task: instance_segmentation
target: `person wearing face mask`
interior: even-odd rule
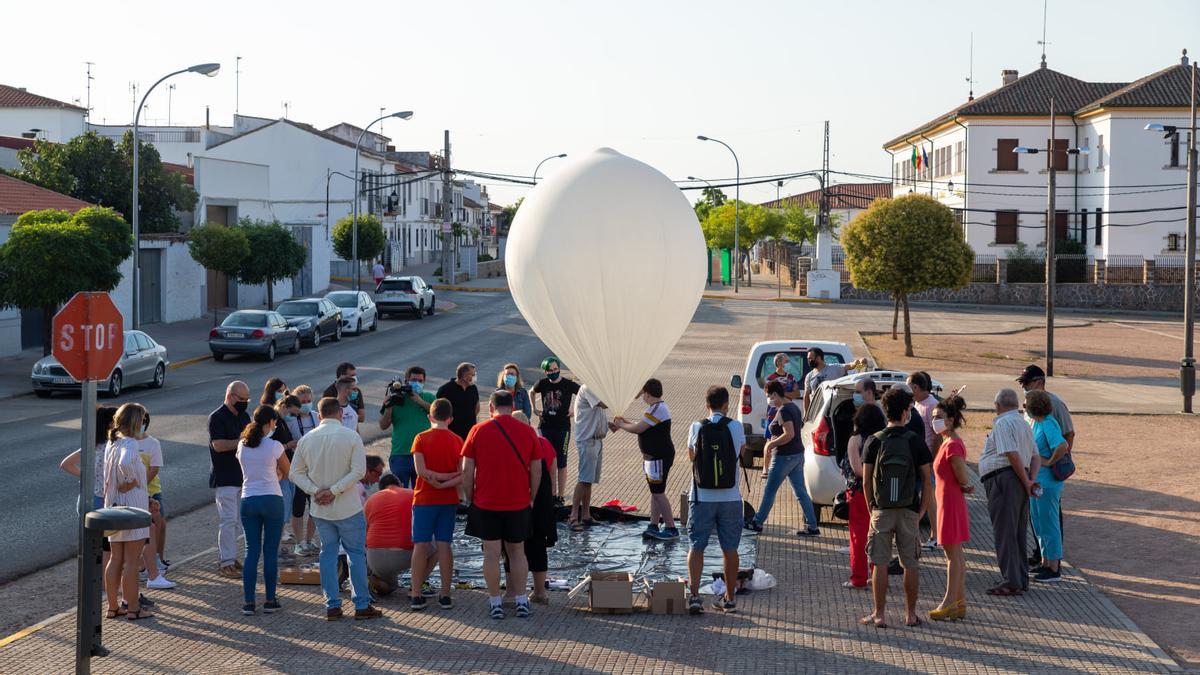
[[[507,391],[514,396],[514,411],[519,411],[525,414],[527,418],[532,419],[532,408],[529,393],[525,390],[519,367],[514,363],[507,363],[499,373],[496,386],[497,390]]]
[[[856,382],[852,400],[856,410],[861,408],[868,403],[882,409],[878,401],[878,389],[874,380],[870,378],[864,378]]]
[[[287,423],[289,419],[294,422],[300,411],[299,399],[295,396],[290,394],[279,398],[273,406],[278,416],[278,421],[270,438],[282,444],[289,461],[292,459],[299,436],[292,433],[293,425]],[[295,491],[295,486],[285,477],[280,480],[282,495],[283,521],[287,523],[291,514]],[[293,533],[289,533],[284,529],[282,543],[291,545],[295,541]]]
[[[147,490],[150,500],[149,507],[152,517],[149,541],[142,552],[142,563],[147,589],[173,589],[177,584],[168,580],[163,573],[167,570],[167,564],[162,561],[161,556],[166,528],[161,483],[159,474],[163,465],[163,455],[160,441],[147,433],[151,422],[148,410],[144,415],[141,433],[138,439],[140,457],[146,469],[147,479]]]
[[[995,551],[1003,582],[988,590],[988,595],[1003,596],[1021,595],[1028,587],[1029,575],[1026,559],[1030,501],[1039,488],[1038,483],[1030,476],[1037,468],[1033,458],[1038,454],[1032,431],[1018,411],[1020,401],[1014,389],[1000,389],[994,400],[996,414],[978,461],[978,471],[987,496],[988,511],[992,526]]]
[[[346,428],[358,433],[361,419],[354,406],[354,397],[357,391],[356,380],[348,376],[343,376],[336,382],[337,401],[342,407],[341,422]]]
[[[289,394],[288,388],[282,379],[274,377],[266,381],[260,400],[260,405],[275,407],[278,402],[285,396]]]
[[[291,502],[285,502],[285,508],[290,509],[292,535],[296,542],[293,551],[296,556],[314,555],[319,552],[319,546],[316,542],[315,523],[310,514],[306,524],[304,516],[311,503],[311,497],[298,488],[293,491]],[[320,418],[313,406],[313,392],[308,385],[303,384],[295,388],[294,394],[299,404],[299,410],[293,415],[283,418],[292,438],[297,441],[320,425]],[[294,450],[288,452],[289,462],[294,456]]]
[[[241,491],[240,516],[246,536],[245,566],[242,572],[244,599],[242,615],[250,616],[256,613],[256,591],[259,559],[262,558],[265,592],[264,613],[273,613],[281,609],[276,596],[278,573],[278,554],[284,520],[283,500],[280,479],[288,475],[290,464],[284,445],[271,437],[279,422],[279,415],[272,406],[261,405],[255,409],[251,422],[244,429],[238,442],[236,454],[244,479]]]
[[[822,383],[828,380],[834,380],[845,376],[849,371],[865,367],[866,359],[857,359],[849,364],[831,363],[826,363],[823,350],[818,347],[811,347],[807,353],[807,373],[805,374],[803,392],[804,411],[806,411],[812,396]]]
[[[533,402],[533,412],[540,417],[538,429],[541,435],[550,441],[557,454],[556,491],[558,504],[562,506],[567,482],[567,452],[570,436],[572,413],[572,398],[579,393],[580,384],[564,377],[561,371],[561,362],[555,357],[551,356],[543,360],[541,364],[545,377],[537,382],[531,391],[537,396]]]
[[[403,488],[411,489],[415,486],[416,474],[412,453],[413,443],[417,435],[429,428],[428,416],[430,407],[436,397],[432,392],[423,390],[427,372],[419,366],[412,366],[405,371],[404,380],[411,389],[411,393],[398,404],[393,404],[391,397],[385,403],[379,419],[379,429],[386,431],[391,428],[391,450],[389,458],[389,467],[392,474],[396,476]]]
[[[343,362],[336,367],[334,382],[325,389],[322,396],[336,398],[338,397],[337,388],[337,381],[344,377],[352,378],[357,384],[357,370],[353,363]],[[360,422],[365,420],[365,399],[360,389],[356,385],[348,398],[358,416]]]
[[[957,395],[953,395],[937,403],[932,412],[931,425],[933,432],[942,439],[933,464],[933,470],[938,476],[935,486],[937,517],[937,540],[944,549],[947,560],[947,576],[946,589],[943,599],[937,608],[929,612],[930,618],[937,621],[964,619],[966,612],[965,589],[965,564],[962,545],[970,539],[968,510],[965,495],[974,491],[966,464],[966,449],[958,433],[964,423],[963,412],[966,407],[965,401]]]
[[[782,382],[773,381],[766,384],[766,393],[770,402],[778,411],[770,424],[771,436],[764,448],[764,464],[763,475],[765,482],[762,496],[756,515],[744,524],[747,529],[761,533],[774,504],[776,493],[785,480],[789,481],[804,514],[805,528],[797,532],[797,536],[806,537],[819,536],[820,532],[813,504],[806,487],[804,476],[804,448],[800,439],[801,417],[798,407],[786,397],[786,391]]]
[[[243,381],[233,381],[227,386],[223,404],[208,416],[209,447],[211,466],[210,487],[214,489],[219,523],[217,542],[219,575],[230,578],[241,577],[242,564],[237,560],[237,541],[239,533],[240,499],[243,477],[236,453],[241,433],[251,421],[247,411],[250,394],[248,386]]]
[[[453,420],[449,426],[450,430],[464,440],[477,420],[480,408],[479,392],[475,382],[477,369],[475,365],[465,361],[457,366],[455,379],[444,384],[436,391],[436,398],[444,398],[451,402],[453,410]]]
[[[1067,443],[1068,452],[1073,452],[1073,445],[1075,434],[1072,417],[1068,407],[1058,396],[1046,389],[1046,374],[1038,365],[1032,364],[1025,368],[1016,380],[1026,395],[1033,391],[1042,391],[1050,398],[1052,408],[1050,416],[1058,425],[1062,436]],[[1038,539],[1035,535],[1033,552],[1028,561],[1030,566],[1035,569],[1041,566],[1042,562],[1041,549]],[[1026,413],[1026,421],[1033,427],[1034,419]],[[1063,533],[1063,524],[1060,511],[1059,531]]]

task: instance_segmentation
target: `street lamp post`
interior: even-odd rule
[[[371,126],[385,119],[393,117],[406,120],[412,117],[413,111],[403,111],[384,115],[374,120],[363,129],[356,142],[355,149],[354,192],[352,224],[352,263],[354,267],[354,291],[360,290],[361,264],[358,258],[358,218],[361,189],[361,178],[359,172],[360,148],[362,140]]]
[[[720,144],[730,151],[734,158],[736,175],[735,180],[735,217],[734,240],[734,256],[736,260],[734,278],[734,292],[739,293],[739,283],[741,267],[739,228],[740,176],[740,163],[735,151],[726,143],[717,139],[699,135],[697,139],[703,141],[712,141]]]
[[[154,83],[144,94],[135,113],[133,125],[132,178],[132,190],[131,211],[133,238],[132,308],[131,327],[136,330],[140,327],[140,235],[139,212],[139,159],[140,153],[139,130],[140,114],[150,93],[162,82],[176,75],[190,72],[210,76],[216,75],[220,68],[220,63],[205,63],[196,65],[167,74]]]
[[[1046,376],[1053,376],[1054,358],[1054,311],[1056,267],[1055,263],[1056,211],[1055,201],[1056,195],[1056,170],[1054,161],[1056,152],[1068,155],[1088,155],[1088,148],[1068,148],[1060,151],[1055,148],[1056,133],[1054,99],[1050,98],[1050,137],[1044,150],[1037,148],[1020,146],[1014,149],[1013,153],[1030,154],[1047,153],[1048,190],[1046,220],[1045,248],[1046,262],[1045,274],[1046,350]]]
[[[1193,399],[1195,392],[1194,322],[1196,294],[1196,255],[1197,249],[1196,234],[1198,164],[1200,160],[1197,155],[1196,136],[1200,129],[1197,125],[1197,89],[1200,78],[1200,64],[1193,62],[1190,75],[1191,91],[1188,142],[1186,216],[1184,321],[1185,325],[1185,353],[1180,362],[1180,384],[1183,401],[1183,413],[1193,413]],[[1145,130],[1163,132],[1166,137],[1177,135],[1180,127],[1155,123],[1146,125]]]
[[[567,153],[563,153],[555,155],[547,157],[539,162],[535,168],[532,178],[534,184],[536,184],[538,172],[543,164],[548,161],[554,159],[567,157]]]

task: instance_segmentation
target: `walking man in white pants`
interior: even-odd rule
[[[210,487],[214,488],[219,521],[218,538],[218,571],[221,576],[232,578],[241,578],[241,564],[237,559],[237,542],[240,524],[240,496],[243,478],[236,452],[240,435],[250,421],[247,409],[250,394],[247,384],[241,381],[233,381],[227,387],[223,404],[209,415],[208,424],[210,441],[209,448],[211,462]]]

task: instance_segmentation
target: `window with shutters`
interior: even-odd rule
[[[1019,169],[1018,156],[1014,151],[1018,144],[1018,139],[999,139],[997,143],[997,154],[996,171],[1016,171]]]
[[[1056,242],[1060,241],[1064,241],[1068,239],[1068,211],[1064,210],[1057,210],[1055,213],[1055,227],[1054,234]]]
[[[1095,245],[1101,245],[1103,240],[1103,212],[1101,208],[1097,207],[1095,210]]]
[[[1104,142],[1104,134],[1099,134],[1096,151],[1097,163],[1097,170],[1104,170],[1104,155],[1105,151]]]
[[[1080,154],[1078,157],[1079,164],[1078,165],[1082,170],[1086,171],[1089,169],[1090,161],[1090,154]],[[1089,137],[1084,136],[1083,148],[1090,148]]]
[[[1167,235],[1167,252],[1179,252],[1183,251],[1184,236],[1178,233],[1172,233]]]
[[[1003,211],[996,211],[995,216],[995,244],[1016,244],[1018,240],[1018,212],[1014,210],[1007,210]]]
[[[955,160],[954,173],[963,173],[964,169],[964,150],[965,144],[962,140],[956,143],[955,150]]]
[[[1086,245],[1087,241],[1089,212],[1084,208],[1080,213],[1078,240],[1082,243]]]
[[[1169,146],[1169,167],[1180,167],[1180,135],[1177,133],[1171,135],[1168,140]]]
[[[1052,160],[1055,171],[1064,171],[1068,170],[1069,165],[1068,158],[1071,156],[1068,154],[1069,144],[1067,139],[1055,139],[1053,156]]]

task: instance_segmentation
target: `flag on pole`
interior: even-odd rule
[[[916,147],[912,146],[911,158],[910,159],[911,164],[915,169],[919,170],[919,158]]]
[[[921,150],[921,155],[922,163],[925,167],[929,167],[930,163],[928,155],[924,147]]]

